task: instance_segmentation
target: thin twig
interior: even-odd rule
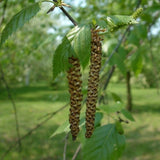
[[[120,46],[124,40],[127,34],[130,30],[130,27],[132,26],[128,26],[121,38],[117,45],[112,52],[106,61],[100,72],[102,72],[108,64],[111,59],[113,56],[118,50]]]
[[[80,143],[72,159],[73,160],[75,160],[77,158],[79,151],[80,153],[81,148],[81,144]]]
[[[39,128],[51,119],[54,115],[63,110],[68,106],[66,105],[65,105],[56,111],[51,113],[50,116],[49,116],[44,120],[40,123],[38,124],[34,127],[32,129],[19,139],[7,149],[7,151],[1,156],[1,160],[3,160],[8,153],[14,148],[16,147],[19,142],[20,141],[21,141],[30,135],[36,130]]]
[[[20,139],[20,135],[19,124],[18,118],[17,109],[16,105],[11,93],[10,88],[5,78],[4,73],[0,64],[0,69],[1,77],[0,78],[4,84],[7,91],[8,97],[12,104],[12,105],[14,112],[15,119],[16,125],[17,138]],[[20,140],[18,141],[19,147],[19,151],[21,151],[22,147],[21,141]]]
[[[48,113],[39,118],[38,120],[45,118],[53,114],[52,112],[50,113]],[[65,108],[70,104],[68,103],[63,107]]]
[[[66,160],[66,154],[68,141],[69,133],[70,133],[69,131],[65,137],[64,152],[63,153],[63,160]]]
[[[103,91],[105,91],[108,86],[108,85],[113,74],[115,70],[116,66],[115,65],[113,66],[112,67],[108,73],[108,74],[105,84],[104,82]],[[102,94],[99,99],[99,103],[101,103],[104,97]]]
[[[72,18],[66,10],[61,6],[62,7],[59,7],[63,12],[69,19],[74,25],[75,26],[77,26],[78,25],[76,21]]]

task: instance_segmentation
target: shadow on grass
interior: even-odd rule
[[[52,88],[48,86],[38,86],[32,87],[33,86],[29,87],[19,87],[13,88],[12,87],[11,92],[15,100],[22,101],[45,101],[50,102],[52,103],[56,101],[60,101],[63,102],[68,101],[69,97],[69,92],[68,94],[67,88],[58,88],[58,90]],[[0,99],[4,100],[8,100],[8,96],[5,88],[0,88]]]
[[[144,126],[137,128],[134,130],[130,132],[128,132],[127,137],[128,142],[127,143],[126,149],[123,155],[124,155],[122,159],[127,159],[125,160],[134,159],[140,160],[141,159],[146,160],[155,159],[159,158],[160,154],[160,140],[159,133],[156,131],[148,132],[150,131],[145,131],[145,129],[148,128],[148,125],[144,125]],[[144,131],[142,131],[143,129]]]
[[[20,101],[24,101],[37,102],[35,101],[39,102],[41,101],[48,102],[52,103],[60,101],[58,102],[65,102],[69,101],[69,93],[65,92],[60,92],[54,93],[54,92],[52,93],[43,93],[39,95],[38,94],[33,96],[32,95],[28,96],[20,96],[16,98],[16,100]]]
[[[128,142],[126,148],[126,149],[123,155],[125,156],[122,156],[126,158],[126,160],[132,159],[133,160],[141,160],[141,159],[145,160],[149,160],[154,159],[158,160],[160,155],[159,156],[160,148],[159,150],[160,142],[156,140],[147,139],[149,140],[142,141],[136,140],[132,142]]]
[[[139,160],[144,159],[142,160],[158,159],[160,155],[160,139],[159,135],[158,130],[155,129],[150,131],[147,129],[151,126],[149,125],[144,125],[139,127],[138,127],[135,129],[128,132],[126,136],[127,141],[126,144],[126,149],[121,160],[131,160],[129,159],[135,160]]]
[[[160,113],[160,105],[156,104],[152,103],[154,104],[139,105],[134,105],[133,108],[133,113],[137,113],[135,114],[140,113],[147,112],[156,113]]]
[[[20,160],[62,160],[63,158],[63,154],[64,142],[65,134],[61,134],[51,138],[50,137],[56,129],[57,129],[58,125],[52,125],[54,126],[48,125],[50,126],[44,126],[37,130],[31,135],[25,138],[22,142],[22,148],[23,146],[21,153],[18,152],[17,149],[14,148],[5,158],[5,160],[9,160],[13,159]],[[68,141],[67,154],[66,153],[67,159],[71,159],[78,145],[78,143],[71,140],[71,136],[70,136]],[[4,142],[0,144],[0,155],[1,155],[6,151],[10,144],[11,143],[6,140]]]

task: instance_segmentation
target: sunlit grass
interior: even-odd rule
[[[160,104],[156,89],[139,89],[135,88],[132,90],[133,100],[133,115],[136,121],[128,124],[124,124],[126,139],[127,142],[126,149],[122,158],[122,160],[148,160],[153,159],[158,160],[160,156],[160,127],[159,123],[160,121]],[[69,99],[69,95],[67,89],[62,88],[58,89],[49,87],[46,85],[40,85],[35,87],[23,87],[13,88],[12,91],[17,107],[20,126],[21,135],[24,135],[26,133],[38,123],[42,121],[46,117],[42,117],[46,114],[55,111],[67,103]],[[40,128],[31,135],[27,137],[22,142],[23,149],[21,153],[18,153],[16,148],[14,149],[7,155],[5,160],[19,160],[23,159],[34,160],[62,160],[63,154],[64,140],[65,134],[59,135],[51,139],[50,136],[56,129],[60,125],[68,119],[68,114],[69,106],[66,109],[56,115],[50,120]],[[10,101],[8,100],[7,95],[4,89],[1,89],[0,96],[0,153],[1,156],[6,150],[16,139],[15,121],[14,118],[13,109]],[[120,96],[125,103],[126,92],[125,84],[110,84],[107,92],[114,92]],[[67,152],[67,158],[70,159],[73,155],[78,144],[79,143],[72,142],[70,136]],[[81,153],[77,159],[77,160],[81,160]]]

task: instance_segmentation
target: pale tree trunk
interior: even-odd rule
[[[126,108],[128,111],[132,111],[132,100],[131,87],[130,81],[131,77],[131,74],[129,70],[126,74],[126,83],[127,87],[126,85],[127,89],[127,104]]]
[[[29,86],[30,82],[30,68],[27,68],[25,74],[25,86]]]

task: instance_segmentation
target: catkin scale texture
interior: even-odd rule
[[[78,59],[74,57],[70,57],[72,58],[69,58],[69,63],[73,66],[69,69],[67,77],[69,84],[70,102],[70,112],[69,117],[70,127],[73,141],[74,140],[75,140],[79,132],[79,128],[80,114],[82,98],[83,98],[81,89],[82,83],[80,69],[80,63]]]
[[[88,83],[88,89],[87,98],[86,107],[87,105],[86,114],[86,135],[85,133],[86,138],[90,138],[93,132],[94,128],[95,115],[96,111],[96,105],[98,96],[98,92],[99,74],[101,66],[101,59],[102,53],[101,38],[98,34],[99,30],[97,29],[92,29],[91,32],[92,37],[91,44],[91,50],[90,69]]]

